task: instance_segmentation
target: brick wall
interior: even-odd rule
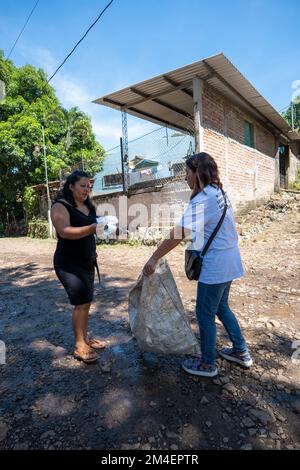
[[[300,142],[294,142],[290,147],[290,154],[289,165],[287,171],[288,185],[290,188],[297,179],[298,169],[299,164],[300,166]]]
[[[104,196],[94,196],[93,201],[97,208],[97,215],[103,215],[106,210],[108,214],[117,216],[121,225],[130,225],[132,232],[138,224],[142,227],[148,226],[159,227],[170,227],[179,219],[188,203],[190,196],[190,189],[184,180],[179,179],[173,182],[170,182],[159,188],[147,188],[134,191],[130,193],[128,197],[124,196],[120,193],[114,196],[110,195]],[[129,215],[126,221],[126,214]]]
[[[274,190],[275,160],[276,149],[274,136],[251,117],[207,85],[204,90],[203,105],[204,150],[212,155],[218,164],[222,181],[229,194],[236,211],[241,210],[252,204],[254,205],[266,199]],[[244,119],[251,122],[254,127],[255,149],[244,145]]]

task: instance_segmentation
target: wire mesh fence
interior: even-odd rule
[[[128,142],[128,156],[125,161],[124,170],[128,188],[140,188],[149,186],[162,184],[167,181],[185,175],[185,158],[195,152],[195,140],[192,132],[186,133],[166,127],[160,127],[138,138]],[[123,190],[123,177],[122,168],[121,147],[117,146],[106,153],[102,171],[95,175],[93,194],[98,195],[118,192]]]

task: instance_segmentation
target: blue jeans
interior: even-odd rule
[[[229,307],[228,302],[229,293],[231,285],[231,281],[219,284],[204,284],[199,281],[197,291],[196,314],[199,326],[200,332],[201,347],[202,359],[205,364],[211,365],[215,365],[216,355],[216,333],[215,316],[217,315],[225,328],[233,345],[234,350],[240,352],[247,351],[247,346],[236,317]]]

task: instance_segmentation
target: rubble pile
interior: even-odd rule
[[[241,240],[245,239],[249,239],[262,232],[271,225],[273,221],[281,219],[287,211],[296,210],[300,210],[300,192],[281,192],[272,195],[266,203],[250,211],[244,216],[237,217],[237,229]]]

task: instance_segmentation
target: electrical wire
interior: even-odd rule
[[[73,53],[89,32],[95,25],[97,23],[104,13],[110,6],[112,4],[114,0],[111,0],[101,12],[94,22],[88,29],[82,37],[76,44],[71,51],[66,57],[63,61],[55,71],[51,77],[47,80],[47,83],[49,83],[54,77],[59,70]]]
[[[41,88],[40,93],[42,93],[46,86],[64,64],[67,60],[73,53],[77,47],[83,40],[87,35],[88,33],[94,26],[99,20],[104,13],[110,6],[113,2],[115,0],[111,0],[101,12],[96,19],[91,25],[86,32],[82,37],[77,43],[72,50],[66,57],[62,63],[59,66],[51,77],[46,81],[45,82],[43,87]],[[26,105],[18,116],[19,119],[30,107],[30,103],[26,103],[28,104]],[[28,22],[30,17],[32,14],[39,1],[40,0],[37,0],[37,1],[27,20],[26,24],[24,25],[23,30]],[[18,35],[20,36],[22,32]],[[17,39],[15,43],[16,45],[17,41]],[[13,48],[10,53],[11,54]]]
[[[37,0],[28,17],[17,38],[10,51],[8,55],[7,60],[9,59],[18,41],[22,34],[30,19],[33,13],[39,2],[39,0]]]

